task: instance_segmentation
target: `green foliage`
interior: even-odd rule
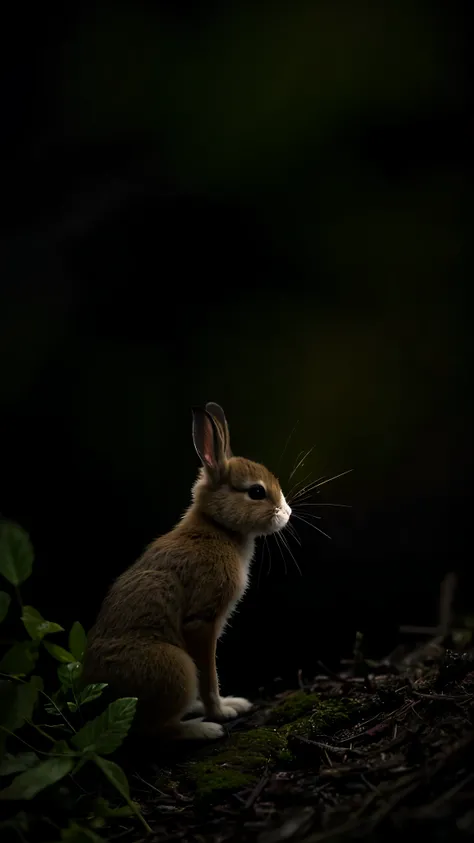
[[[69,635],[69,647],[70,651],[76,660],[80,662],[84,659],[87,643],[87,637],[84,629],[80,622],[75,621],[71,629]]]
[[[0,764],[0,776],[8,776],[25,770],[36,765],[39,759],[36,753],[32,752],[25,752],[14,755],[7,753]]]
[[[81,676],[83,667],[82,662],[72,661],[65,664],[61,664],[57,671],[58,678],[62,688],[74,688],[77,684]]]
[[[7,820],[0,822],[0,830],[6,831],[11,830],[15,831],[20,841],[25,840],[24,835],[28,830],[29,824],[27,814],[23,811],[21,811]]]
[[[49,701],[44,702],[44,709],[49,715],[58,717],[62,717],[62,711],[65,706],[63,696],[63,688],[61,687],[53,693],[49,698]]]
[[[0,623],[6,618],[11,600],[10,595],[4,591],[0,591]]]
[[[13,732],[21,728],[25,722],[32,718],[34,709],[37,701],[39,692],[42,690],[43,683],[40,677],[32,677],[29,683],[19,684],[3,681],[0,690],[0,728],[3,727],[3,730]]]
[[[52,633],[64,631],[60,625],[45,620],[37,610],[30,606],[24,606],[21,618],[28,633],[33,640],[42,640],[44,636]]]
[[[141,815],[138,807],[131,799],[128,781],[124,772],[116,763],[102,757],[94,754],[93,759],[99,768],[111,783],[118,791],[125,800],[128,806],[139,818],[147,831],[151,832],[151,829]]]
[[[67,741],[60,739],[62,740],[55,741],[51,750],[52,754],[59,755],[75,755],[74,751],[68,746]]]
[[[125,817],[133,815],[136,811],[128,805],[116,807],[111,806],[109,802],[101,796],[95,800],[94,807],[94,819],[99,818],[101,819],[109,817]]]
[[[136,710],[137,698],[123,698],[112,702],[104,712],[96,718],[85,725],[72,739],[73,745],[84,752],[93,752],[108,755],[115,751],[122,743],[130,728]]]
[[[40,692],[43,691],[43,682],[40,676],[33,676],[28,683],[23,684],[16,686],[16,698],[15,711],[16,721],[15,728],[19,728],[26,721],[31,720]]]
[[[61,843],[103,843],[103,838],[96,834],[92,829],[83,827],[75,823],[71,823],[67,829],[61,830]]]
[[[26,642],[15,643],[4,655],[0,661],[0,673],[18,676],[24,676],[31,672],[34,668],[39,654],[36,642]]]
[[[58,782],[73,770],[74,765],[74,761],[73,757],[64,756],[60,757],[52,757],[40,762],[35,766],[19,774],[6,789],[0,791],[0,800],[30,800],[42,790],[49,786]]]
[[[45,636],[65,632],[60,625],[46,619],[32,606],[21,607],[21,620],[30,639],[13,643],[0,659],[0,776],[7,780],[0,792],[2,802],[32,801],[31,814],[22,812],[0,825],[0,829],[14,829],[21,836],[27,829],[34,812],[35,797],[47,788],[55,789],[66,777],[75,786],[71,773],[78,774],[84,765],[94,765],[127,804],[112,808],[104,798],[95,799],[95,813],[87,816],[88,826],[70,821],[68,828],[57,831],[60,840],[76,843],[104,840],[92,829],[105,824],[106,818],[136,816],[148,831],[152,832],[132,799],[126,774],[114,761],[101,757],[113,753],[124,741],[132,724],[137,702],[135,698],[116,699],[95,719],[85,723],[82,708],[100,697],[107,685],[100,683],[79,687],[87,641],[83,626],[77,621],[72,625],[68,637],[68,649],[47,640]],[[29,536],[18,525],[2,522],[0,526],[0,572],[14,588],[18,598],[18,587],[31,575],[34,556]],[[26,678],[35,669],[41,644],[48,654],[59,663],[57,670],[59,687],[46,694],[42,677],[37,675]],[[4,620],[10,608],[11,598],[7,592],[0,591],[0,621]],[[63,734],[55,741],[49,733],[54,728]],[[36,746],[31,745],[31,733],[39,739]],[[44,722],[54,716],[56,723]],[[27,741],[21,732],[27,730]]]
[[[0,523],[0,572],[13,586],[17,587],[31,576],[34,558],[34,553],[28,534],[19,526],[10,522],[4,521]]]
[[[69,710],[74,712],[78,710],[81,706],[86,704],[99,698],[104,690],[107,686],[107,683],[95,683],[86,686],[77,696],[77,702],[72,702],[68,701],[67,703]],[[57,671],[59,672],[62,668]]]
[[[60,662],[65,664],[69,664],[76,661],[72,653],[68,652],[67,650],[60,646],[56,644],[51,642],[45,641],[44,646],[50,655],[54,658]]]

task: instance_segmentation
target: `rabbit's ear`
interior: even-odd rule
[[[214,477],[219,474],[219,470],[223,466],[225,459],[224,441],[218,425],[210,413],[201,408],[195,407],[192,409],[193,417],[193,440],[196,451],[203,465],[209,472]]]
[[[212,415],[217,422],[221,429],[224,445],[225,458],[230,459],[232,456],[232,452],[230,446],[230,436],[228,424],[225,415],[224,411],[219,404],[212,402],[208,402],[206,405],[206,411]]]

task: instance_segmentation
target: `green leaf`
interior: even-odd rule
[[[61,717],[62,716],[61,712],[62,706],[58,706],[56,709],[51,703],[45,703],[44,708],[46,712],[49,716]],[[55,729],[59,724],[54,724]],[[50,727],[53,728],[53,724],[50,724]]]
[[[72,688],[79,680],[84,666],[79,662],[74,661],[67,664],[61,664],[57,671],[59,680],[63,688]]]
[[[87,637],[84,629],[80,623],[76,620],[71,629],[69,635],[69,648],[76,661],[83,661],[87,644]]]
[[[94,755],[93,760],[104,773],[109,780],[115,787],[122,797],[126,799],[130,799],[130,790],[128,781],[126,775],[122,769],[115,763],[98,755]]]
[[[107,686],[107,683],[95,683],[86,686],[81,692],[78,700],[81,706],[96,699],[100,697]]]
[[[135,813],[134,809],[127,804],[117,807],[112,807],[108,801],[102,797],[98,797],[95,801],[94,806],[94,813],[96,817],[104,818],[111,817],[127,817],[131,816]]]
[[[4,620],[7,615],[11,599],[10,595],[4,591],[0,591],[0,623]]]
[[[65,843],[104,843],[104,839],[98,835],[91,829],[79,826],[75,823],[71,823],[68,829],[61,830],[61,840]]]
[[[22,832],[28,832],[29,822],[26,813],[22,811],[7,820],[0,822],[0,829],[11,829],[16,832],[20,841],[25,839]]]
[[[71,755],[75,756],[76,754],[69,746],[65,740],[62,739],[55,742],[52,747],[51,752],[56,755],[66,755],[71,756]]]
[[[44,709],[50,714],[57,714],[59,708],[60,712],[64,707],[64,691],[61,687],[54,692],[50,694],[49,700],[44,702]]]
[[[18,775],[6,789],[0,791],[0,800],[30,800],[36,796],[40,791],[64,778],[72,769],[74,765],[74,761],[73,757],[67,756],[50,758],[41,762],[36,766]]]
[[[0,522],[0,572],[12,585],[17,586],[21,585],[31,575],[34,558],[34,554],[32,545],[28,535],[20,526],[12,522],[5,522]]]
[[[85,687],[77,697],[77,703],[68,701],[67,706],[71,712],[76,712],[81,706],[99,698],[107,686],[107,683],[94,683]],[[64,669],[59,667],[58,672],[62,670]]]
[[[88,723],[78,732],[72,738],[73,745],[83,751],[94,752],[107,755],[113,752],[121,745],[129,730],[136,710],[137,698],[120,698],[111,703],[103,713]]]
[[[62,627],[55,623],[45,620],[37,610],[30,606],[24,606],[22,613],[21,619],[28,633],[33,640],[42,640],[44,636],[50,634],[62,631],[64,631]]]
[[[42,679],[39,677],[32,677],[30,682],[19,684],[14,682],[6,681],[2,682],[0,688],[0,724],[9,731],[13,732],[22,727],[25,721],[31,719],[35,705],[37,701],[39,692],[42,688]]]
[[[0,673],[4,673],[16,676],[22,676],[26,675],[34,669],[38,656],[38,648],[35,642],[24,641],[26,642],[17,643],[12,646],[3,657],[0,662]]]
[[[62,647],[58,645],[48,641],[43,641],[43,645],[50,654],[52,656],[57,660],[65,664],[77,661],[76,660],[73,655]]]
[[[35,752],[25,752],[14,755],[7,753],[0,763],[0,776],[5,776],[24,771],[36,765],[39,760]]]
[[[44,708],[47,713],[54,716],[61,716],[61,711],[64,707],[64,703],[62,699],[61,700],[62,694],[61,689],[52,694],[50,701],[44,703]]]
[[[0,680],[0,725],[12,732],[16,726],[17,717],[16,716],[17,690],[17,684],[9,680]]]
[[[22,723],[26,720],[31,720],[34,708],[38,700],[39,692],[43,690],[43,682],[40,676],[33,676],[28,683],[17,685],[17,692],[16,712],[18,717],[22,719]]]
[[[137,804],[132,801],[130,797],[130,791],[127,778],[123,770],[115,763],[94,753],[93,759],[97,766],[101,769],[104,774],[115,787],[125,800],[134,813],[140,820],[144,826],[147,832],[151,833],[151,829],[141,813]]]
[[[106,824],[106,819],[102,817],[96,816],[92,816],[89,821],[90,821],[90,827],[94,829],[101,828],[103,828]],[[134,812],[130,811],[131,815]]]

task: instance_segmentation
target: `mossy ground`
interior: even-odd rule
[[[351,714],[358,706],[350,699],[340,699],[324,700],[317,694],[306,695],[302,691],[288,697],[281,706],[277,706],[271,714],[269,722],[279,722],[279,731],[287,737],[291,734],[309,738],[318,733],[334,730],[341,728],[348,723]]]
[[[189,762],[184,767],[185,777],[194,785],[197,797],[204,799],[232,791],[242,790],[256,782],[264,769],[271,764],[276,762],[279,756],[286,749],[286,739],[276,729],[261,727],[253,730],[232,735],[226,742],[213,750],[206,758]]]
[[[215,799],[229,792],[243,790],[255,784],[266,768],[291,764],[293,757],[288,745],[288,737],[295,735],[310,737],[317,732],[339,728],[347,722],[355,704],[350,700],[324,700],[317,694],[308,694],[301,691],[293,693],[272,709],[265,719],[265,724],[231,735],[226,742],[212,748],[205,757],[186,762],[181,768],[180,776],[192,786],[197,800]]]
[[[459,775],[473,754],[473,733],[467,727],[474,697],[474,653],[434,649],[432,642],[426,649],[423,662],[419,655],[406,667],[404,650],[395,664],[375,663],[378,671],[370,682],[349,682],[346,669],[332,682],[327,676],[315,681],[319,694],[291,693],[271,702],[257,704],[253,712],[228,726],[229,737],[211,745],[170,747],[170,766],[151,787],[166,791],[150,799],[149,819],[157,817],[160,835],[168,839],[261,843],[283,838],[286,829],[292,840],[336,838],[340,841],[420,837],[420,819],[429,839],[452,841],[455,826],[467,835],[472,828],[472,776]],[[376,740],[365,725],[369,720],[377,728]],[[343,687],[348,687],[349,698],[340,697]],[[438,749],[433,752],[433,735]],[[168,827],[165,812],[171,814]]]

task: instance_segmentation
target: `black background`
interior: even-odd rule
[[[353,473],[324,487],[314,501],[352,504],[352,509],[324,508],[320,524],[332,540],[295,521],[303,545],[292,547],[303,574],[273,546],[271,567],[259,549],[251,587],[222,644],[219,661],[224,688],[231,693],[249,692],[280,675],[294,683],[298,668],[308,673],[350,651],[356,630],[364,631],[371,654],[383,653],[397,643],[399,623],[436,624],[439,583],[447,570],[459,573],[458,610],[471,609],[471,326],[468,279],[472,277],[470,181],[472,136],[467,59],[468,27],[462,3],[391,2],[376,10],[345,3],[212,6],[119,3],[53,13],[12,11],[3,77],[2,235],[0,288],[1,432],[0,510],[29,530],[36,549],[35,573],[23,596],[51,619],[67,625],[77,618],[89,626],[110,581],[137,557],[149,540],[172,526],[186,506],[198,463],[191,443],[190,406],[213,399],[225,405],[235,450],[279,472],[284,487],[301,451],[315,446],[305,469],[314,478],[354,468]],[[298,419],[299,423],[282,457],[283,446]]]

